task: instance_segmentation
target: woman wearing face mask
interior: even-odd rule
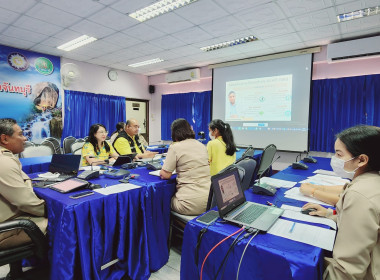
[[[380,167],[380,128],[372,126],[357,126],[345,130],[338,135],[335,144],[335,154],[331,161],[331,165],[335,173],[343,177],[352,178],[352,182],[345,185],[336,206],[336,211],[325,208],[317,204],[308,203],[302,207],[318,209],[310,214],[331,218],[337,222],[338,229],[332,258],[325,258],[326,269],[324,273],[324,279],[379,279],[380,271],[380,177],[379,173]]]
[[[222,121],[223,120],[216,119],[210,122],[209,127],[209,136],[211,140],[208,142],[207,147],[208,154],[210,166],[210,175],[213,176],[226,167],[232,164],[236,161],[236,147],[233,136],[232,131],[229,124]]]

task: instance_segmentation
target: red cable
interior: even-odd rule
[[[200,280],[202,280],[203,267],[204,267],[205,262],[212,251],[222,243],[234,235],[238,233],[243,230],[244,230],[244,227],[242,227],[242,228],[233,233],[222,240],[218,243],[209,251],[204,260],[201,267],[200,278]]]

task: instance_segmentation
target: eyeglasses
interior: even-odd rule
[[[99,131],[96,133],[101,134],[108,134],[108,131]]]

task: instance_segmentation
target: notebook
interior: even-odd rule
[[[279,217],[283,214],[284,210],[276,207],[268,206],[247,201],[241,186],[238,170],[237,168],[233,168],[222,173],[212,176],[212,186],[220,217],[225,220],[236,224],[254,228],[266,232],[276,221]]]
[[[51,162],[49,166],[49,172],[55,174],[53,173],[58,173],[60,176],[51,178],[42,177],[38,177],[33,179],[35,181],[39,181],[60,182],[76,176],[78,173],[79,167],[80,165],[81,155],[56,154],[53,154]]]

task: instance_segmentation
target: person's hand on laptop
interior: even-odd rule
[[[137,154],[137,156],[135,156],[139,159],[146,158],[152,158],[157,154],[159,153],[157,152],[145,151],[145,152],[141,154]]]

